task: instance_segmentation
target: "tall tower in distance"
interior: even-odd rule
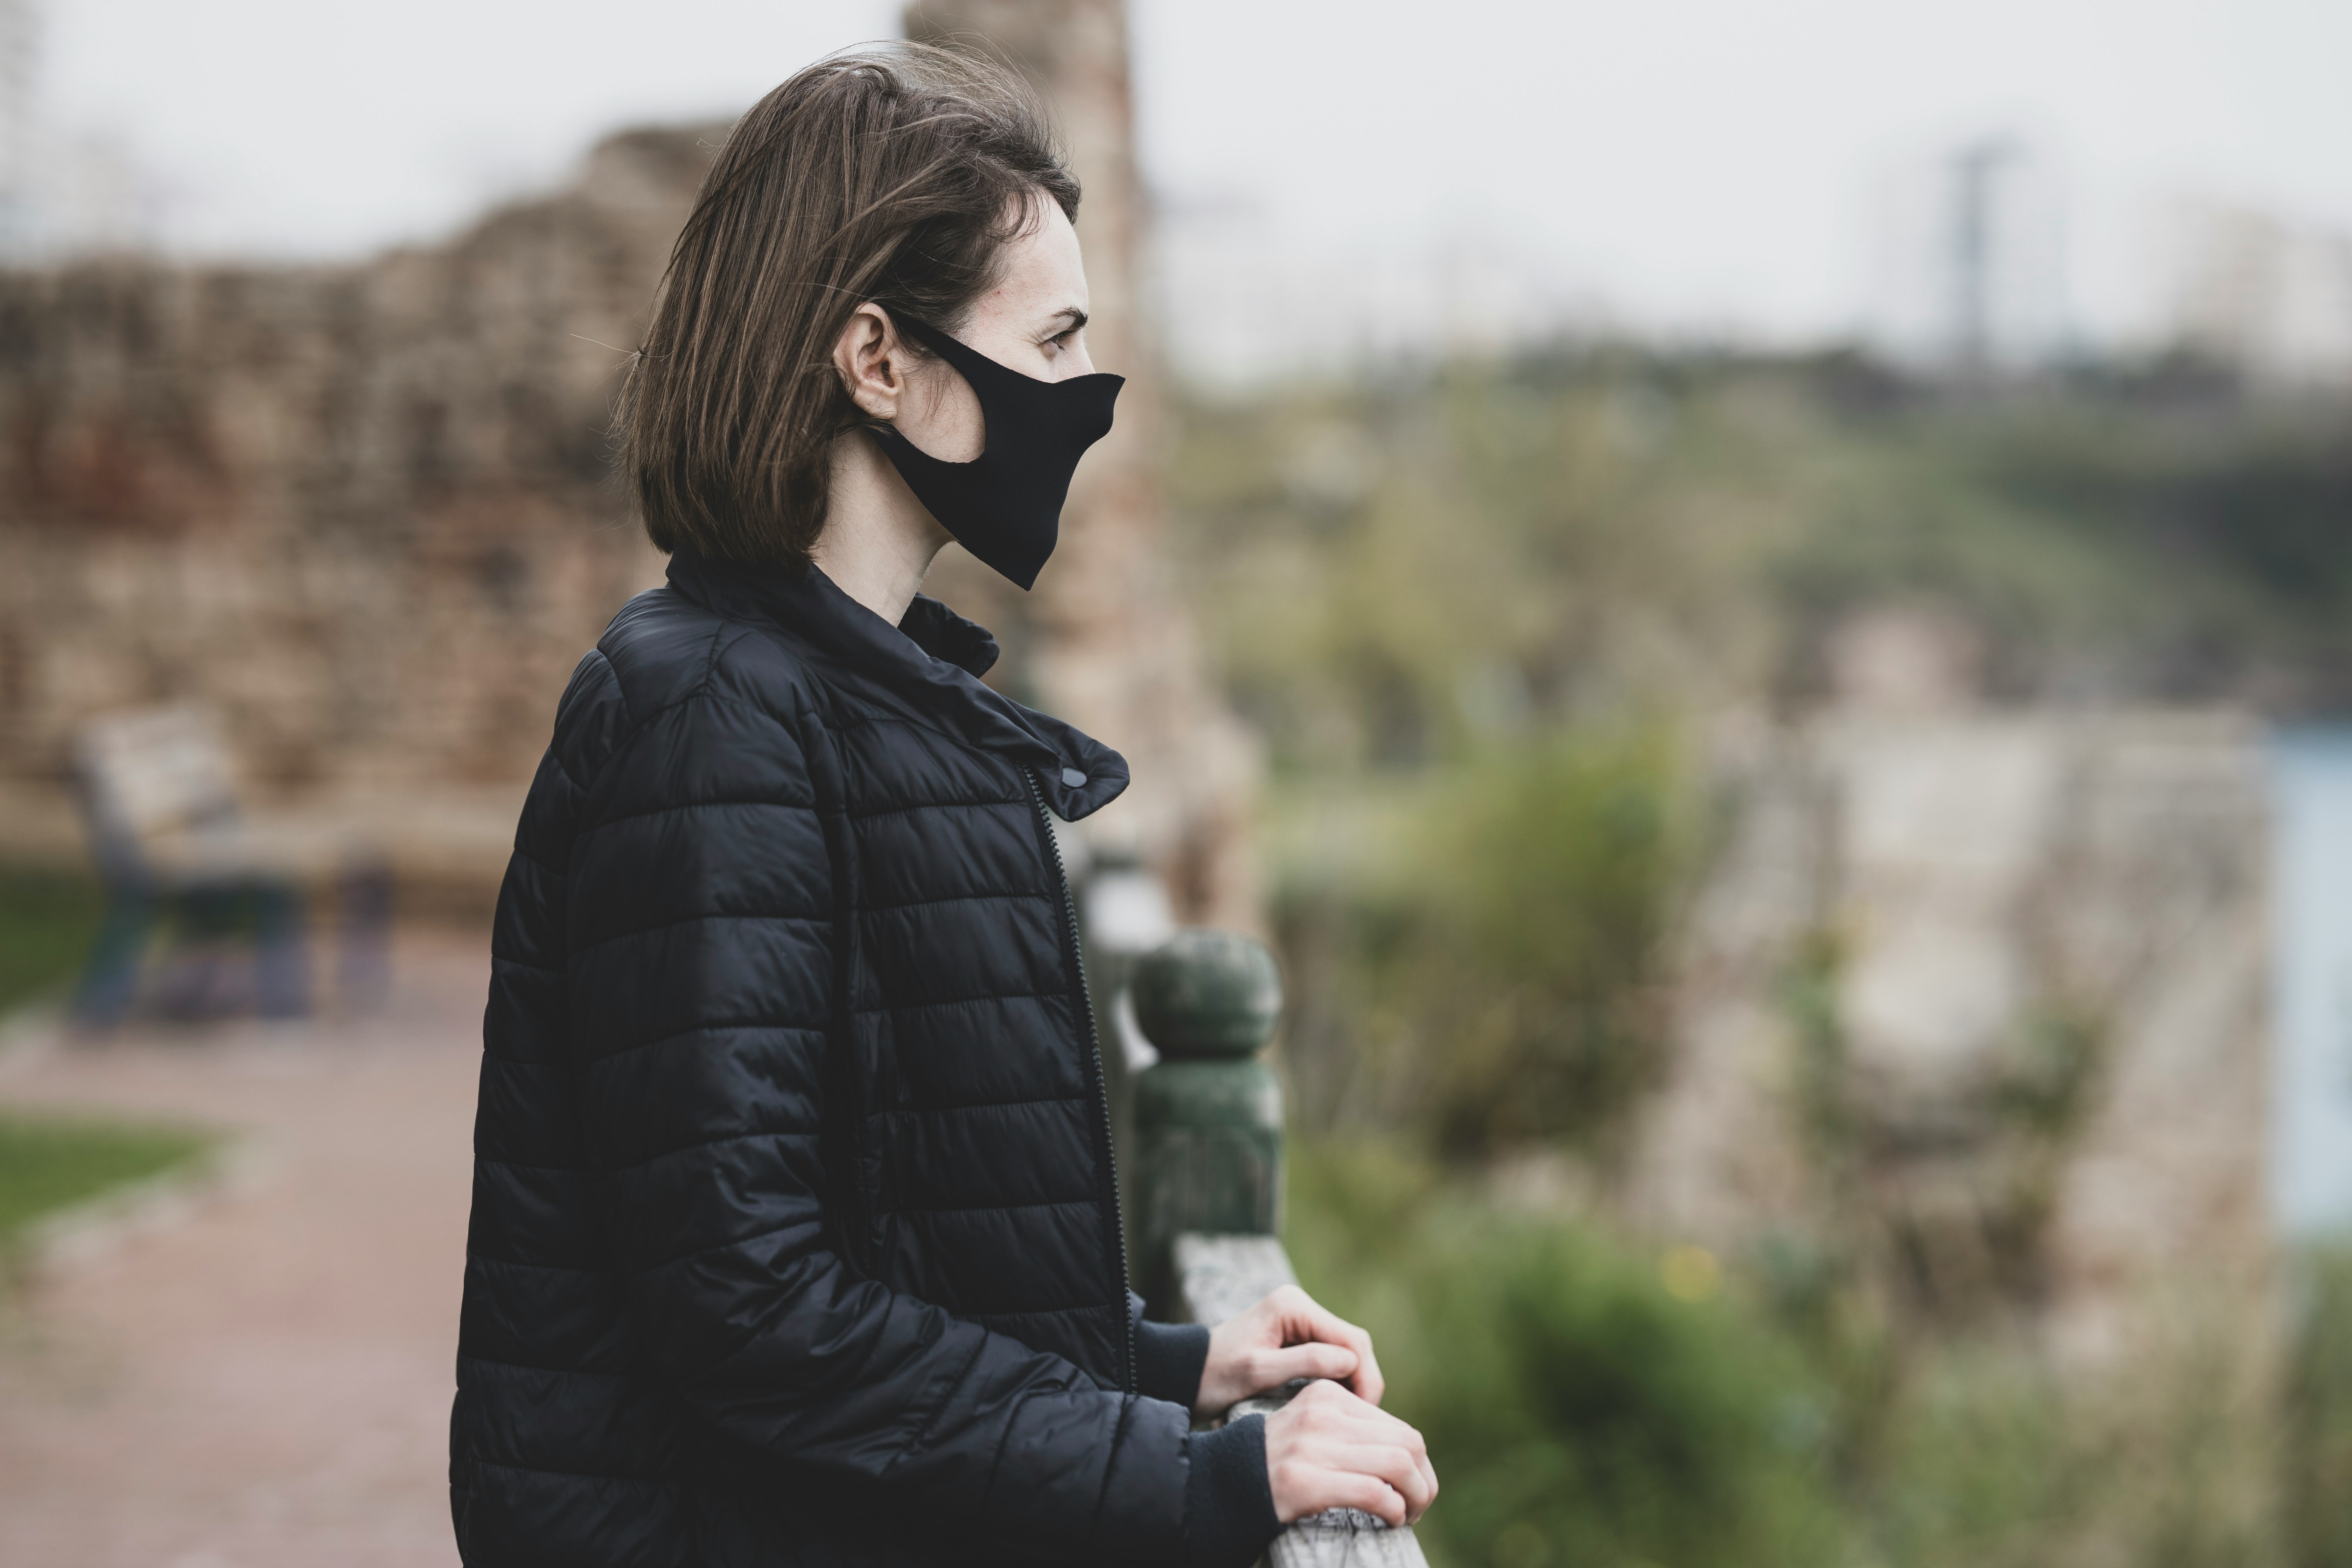
[[[2002,170],[2020,157],[2020,148],[2008,138],[1996,136],[1964,145],[1951,156],[1952,199],[1949,268],[1952,367],[1964,377],[1982,376],[1992,363],[1995,345],[1995,247],[2008,237],[1996,233],[1996,185]]]
[[[2066,279],[2067,190],[2060,163],[2039,137],[2003,128],[1918,148],[1886,163],[1875,190],[1877,250],[1870,334],[1883,351],[1921,371],[1974,386],[2032,371],[2063,358],[2072,348]]]

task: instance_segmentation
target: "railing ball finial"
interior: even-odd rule
[[[1274,957],[1263,944],[1240,933],[1199,929],[1183,931],[1138,962],[1130,982],[1130,995],[1138,1026],[1162,1056],[1171,1060],[1247,1059],[1265,1046],[1278,1021],[1282,1002],[1280,974]]]
[[[1281,1006],[1280,973],[1272,954],[1260,942],[1236,932],[1186,929],[1136,963],[1128,992],[1137,1024],[1162,1058],[1135,1082],[1136,1222],[1147,1298],[1164,1310],[1173,1306],[1172,1244],[1180,1234],[1268,1237],[1278,1231],[1283,1182],[1281,1091],[1274,1071],[1256,1057],[1276,1028]]]

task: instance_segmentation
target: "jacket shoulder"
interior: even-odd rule
[[[667,713],[707,699],[746,712],[763,711],[780,724],[790,725],[795,715],[812,706],[808,670],[785,642],[746,621],[730,618],[665,585],[638,595],[624,606],[575,670],[558,711],[554,750],[568,773],[582,782],[596,773],[633,733]]]
[[[806,668],[783,639],[750,622],[723,615],[665,585],[636,595],[614,617],[595,650],[613,667],[623,698],[640,720],[663,707],[705,692],[773,709],[782,717],[808,705]]]

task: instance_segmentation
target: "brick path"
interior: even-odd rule
[[[476,942],[403,941],[396,999],[383,1017],[341,1024],[227,1026],[186,1035],[137,1029],[103,1047],[21,1050],[0,1061],[0,1100],[191,1120],[248,1136],[240,1171],[184,1217],[51,1270],[0,1312],[0,1564],[16,1568],[412,1568],[455,1563],[446,1499],[446,1436],[469,1182],[468,1151],[487,962]]]

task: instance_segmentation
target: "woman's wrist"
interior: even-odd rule
[[[1189,1437],[1183,1527],[1187,1568],[1243,1568],[1255,1562],[1282,1529],[1274,1500],[1266,1455],[1265,1417],[1252,1415],[1210,1431],[1195,1432]]]

